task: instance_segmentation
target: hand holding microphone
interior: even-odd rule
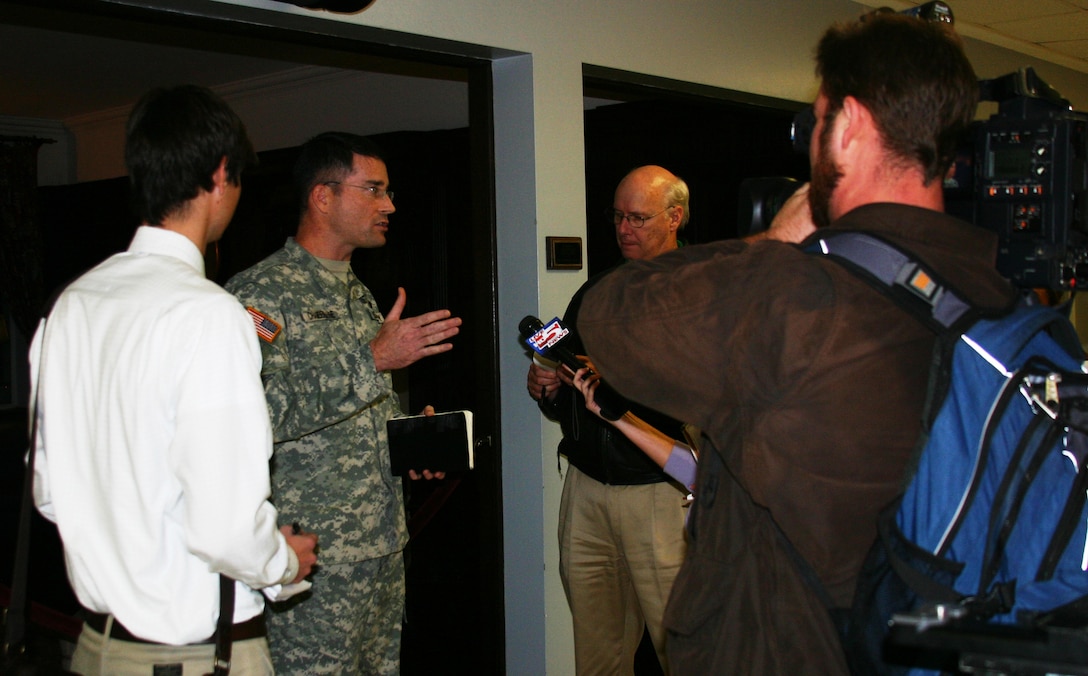
[[[582,393],[586,401],[587,408],[596,415],[603,417],[600,405],[596,400],[596,390],[600,387],[602,383],[600,375],[594,372],[592,364],[587,361],[587,367],[575,372],[571,385]]]
[[[558,364],[547,361],[535,354],[527,375],[527,388],[531,397],[536,400],[553,400],[564,383],[557,368]]]
[[[528,315],[519,324],[519,331],[525,343],[544,358],[559,362],[574,372],[587,368],[586,362],[568,349],[565,344],[572,332],[557,318],[545,325],[536,317]],[[600,407],[600,415],[609,421],[619,420],[631,407],[625,399],[603,381],[597,385],[594,395],[594,400]],[[596,375],[591,368],[585,376]]]

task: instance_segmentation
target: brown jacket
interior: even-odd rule
[[[700,460],[695,507],[689,521],[690,551],[673,589],[666,615],[669,660],[675,674],[803,674],[846,673],[845,663],[826,609],[803,580],[780,542],[775,522],[815,570],[836,605],[849,606],[863,558],[875,537],[876,514],[899,493],[904,468],[918,437],[934,334],[877,291],[834,262],[783,243],[727,241],[684,249],[623,267],[586,294],[578,325],[588,352],[608,382],[625,395],[704,430],[708,443]],[[996,238],[990,233],[934,211],[901,205],[872,203],[850,212],[831,227],[873,231],[915,253],[979,307],[1005,308],[1016,293],[995,271]]]

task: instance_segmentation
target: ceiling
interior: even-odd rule
[[[1088,74],[1088,0],[947,0],[957,30],[961,35],[993,44]],[[871,7],[888,6],[898,11],[928,3],[906,0],[859,0],[863,4]]]
[[[298,64],[262,58],[228,56],[171,46],[149,45],[121,40],[0,24],[0,78],[4,92],[0,115],[65,121],[81,116],[130,104],[144,91],[164,83],[198,82],[213,86],[245,80],[295,68]]]
[[[0,115],[65,120],[129,104],[142,92],[164,82],[201,82],[212,87],[297,71],[306,61],[281,50],[274,53],[241,45],[204,45],[192,36],[154,35],[146,25],[134,30],[97,30],[81,21],[77,24],[27,15],[27,10],[0,3]],[[1088,74],[1088,0],[948,0],[959,33]],[[902,0],[861,0],[862,6],[887,6],[900,10],[925,3]],[[220,52],[223,48],[234,48],[233,55]],[[89,28],[95,29],[95,35],[84,33]]]

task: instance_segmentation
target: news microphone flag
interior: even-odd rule
[[[543,326],[530,335],[525,338],[526,343],[540,355],[546,357],[548,351],[569,334],[569,330],[561,322],[557,316],[551,320],[548,324]]]

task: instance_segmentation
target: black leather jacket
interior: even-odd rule
[[[546,416],[560,423],[564,436],[557,451],[582,472],[602,483],[612,485],[637,485],[655,483],[669,480],[668,476],[636,446],[610,424],[600,419],[586,408],[585,399],[574,387],[562,386],[554,399],[540,401],[539,406]],[[564,316],[564,324],[573,332],[567,339],[566,347],[577,354],[586,354],[577,332],[577,315],[584,293],[611,270],[588,280],[572,298]],[[665,415],[632,402],[631,412],[676,440],[684,440],[682,423]]]

